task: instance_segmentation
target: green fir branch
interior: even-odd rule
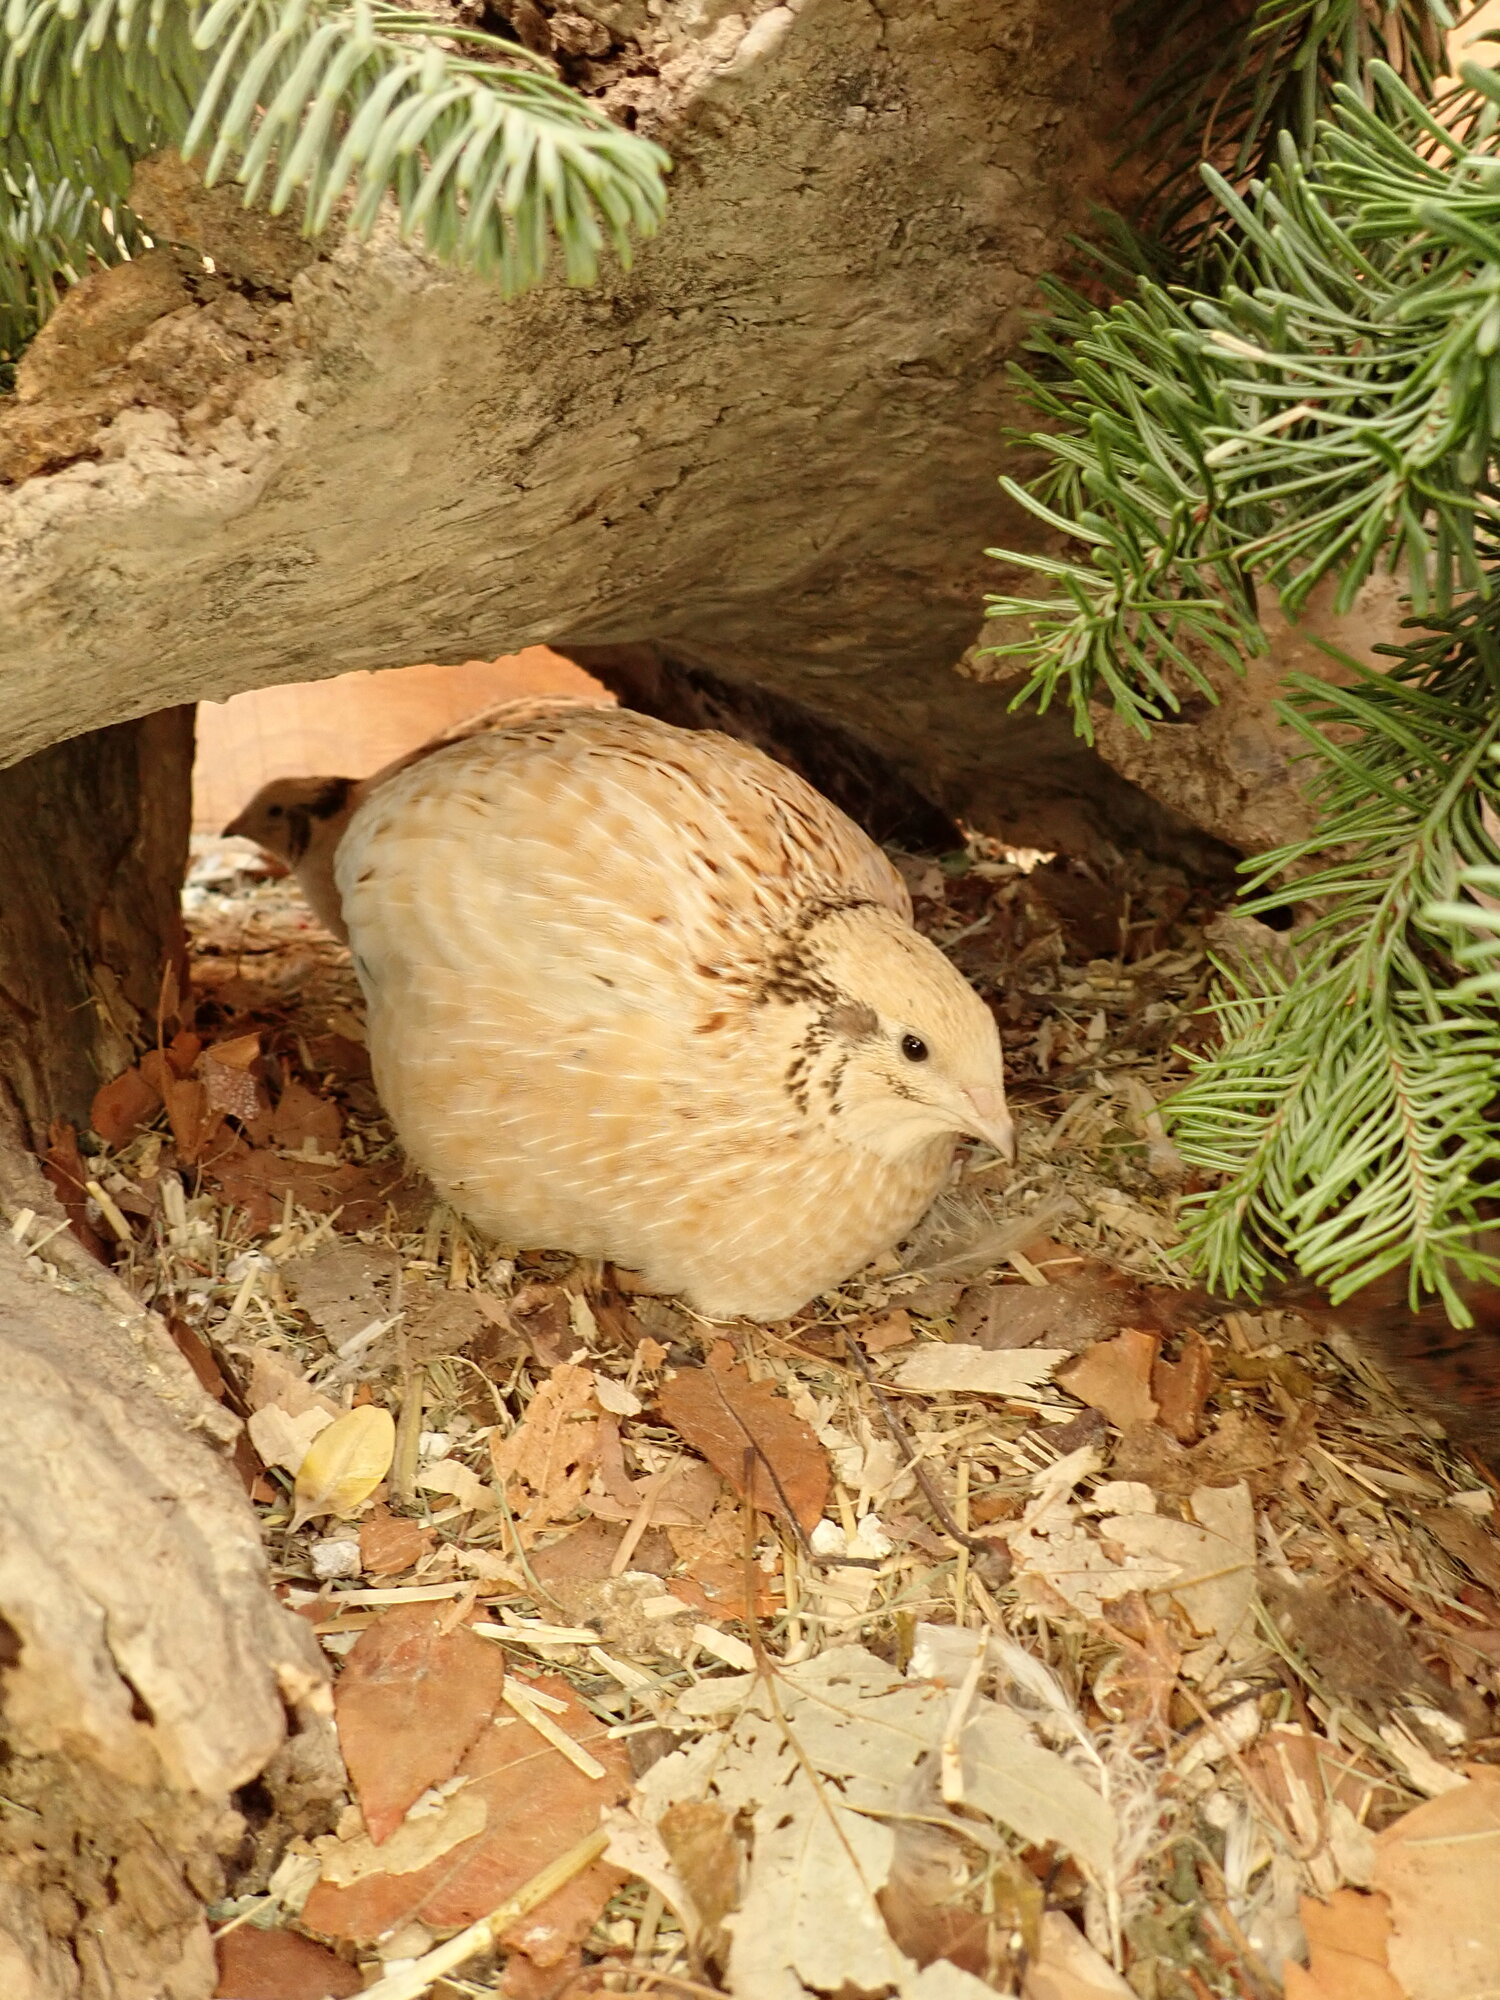
[[[1464,1002],[1478,998],[1500,999],[1500,864],[1491,859],[1459,869],[1453,896],[1429,905],[1426,920],[1448,932],[1453,963],[1461,968],[1473,968],[1455,989],[1455,999]],[[1500,852],[1500,815],[1481,796],[1480,813],[1491,855]],[[1491,751],[1493,779],[1500,783],[1500,750]]]
[[[1195,259],[1222,227],[1196,180],[1199,165],[1212,164],[1238,185],[1266,177],[1278,159],[1284,134],[1304,159],[1311,158],[1319,124],[1339,83],[1364,94],[1372,64],[1384,62],[1425,99],[1445,68],[1445,40],[1457,17],[1445,0],[1264,0],[1235,6],[1232,0],[1131,0],[1116,17],[1126,39],[1153,52],[1155,71],[1136,108],[1134,152],[1145,154],[1154,166],[1154,193],[1147,198],[1151,236],[1181,264]]]
[[[1144,736],[1163,713],[1179,709],[1181,682],[1213,697],[1196,655],[1205,651],[1235,665],[1260,634],[1234,543],[1222,530],[1209,503],[1214,478],[1204,459],[1204,431],[1233,424],[1234,405],[1198,358],[1202,334],[1186,307],[1159,285],[1142,284],[1139,297],[1101,313],[1055,281],[1046,287],[1054,317],[1029,344],[1048,366],[1041,379],[1011,370],[1053,429],[1025,440],[1045,457],[1045,469],[1030,490],[1002,477],[1006,492],[1043,524],[1087,548],[1085,561],[992,548],[990,556],[1049,578],[1060,590],[1048,599],[997,592],[986,597],[988,617],[1028,620],[1028,636],[985,649],[992,658],[1021,657],[1031,669],[1012,706],[1068,700],[1078,733],[1092,741],[1091,701],[1101,686],[1124,718]]]
[[[1085,548],[1067,602],[1003,593],[988,598],[990,616],[1035,618],[1034,638],[993,649],[1032,668],[1016,701],[1067,699],[1086,734],[1088,705],[1102,690],[1137,728],[1173,706],[1164,689],[1194,653],[1227,657],[1258,642],[1242,576],[1273,586],[1293,616],[1325,575],[1338,579],[1334,608],[1346,610],[1378,565],[1404,565],[1416,611],[1444,614],[1462,593],[1487,594],[1497,506],[1493,461],[1500,414],[1500,181],[1483,130],[1458,138],[1436,123],[1396,75],[1376,64],[1377,110],[1343,87],[1313,163],[1304,167],[1289,141],[1272,179],[1243,197],[1219,175],[1207,173],[1238,244],[1217,294],[1180,292],[1142,279],[1136,298],[1097,310],[1069,295],[1059,331],[1042,330],[1032,344],[1047,372],[1022,379],[1028,397],[1053,428],[1025,439],[1046,465],[1026,503]],[[1007,563],[1036,564],[1016,551],[990,551]],[[1485,82],[1500,114],[1500,78]],[[1176,603],[1170,620],[1149,608]]]
[[[1400,574],[1425,635],[1394,649],[1385,674],[1346,662],[1350,685],[1297,681],[1282,712],[1305,738],[1319,823],[1313,835],[1247,863],[1250,912],[1296,906],[1303,922],[1274,953],[1220,965],[1219,1038],[1165,1109],[1183,1157],[1213,1183],[1189,1201],[1190,1249],[1217,1287],[1254,1290],[1290,1262],[1341,1298],[1402,1267],[1414,1302],[1435,1291],[1462,1324],[1461,1280],[1500,1274],[1478,1239],[1500,1178],[1500,883],[1491,800],[1500,794],[1500,488],[1495,467],[1500,391],[1500,76],[1468,66],[1440,122],[1427,103],[1444,62],[1440,0],[1245,0],[1235,33],[1212,0],[1152,6],[1170,51],[1143,114],[1161,166],[1154,235],[1113,220],[1092,256],[1094,298],[1053,284],[1020,386],[1042,423],[1025,441],[1043,467],[1028,489],[1003,483],[1054,539],[1055,554],[990,553],[1046,582],[1046,594],[996,593],[989,613],[1030,629],[991,650],[1030,668],[1018,701],[1066,701],[1083,735],[1098,700],[1144,733],[1192,692],[1216,699],[1209,667],[1261,649],[1254,592],[1272,588],[1293,617],[1324,578],[1342,611],[1380,565]]]
[[[1194,1059],[1195,1075],[1164,1107],[1183,1158],[1221,1183],[1190,1200],[1189,1249],[1217,1285],[1255,1290],[1287,1259],[1342,1298],[1388,1271],[1407,1264],[1412,1297],[1435,1290],[1460,1324],[1465,1317],[1454,1279],[1491,1270],[1473,1240],[1500,1161],[1500,1126],[1493,1117],[1500,1075],[1500,986],[1462,980],[1442,905],[1463,873],[1492,858],[1480,801],[1500,792],[1491,752],[1500,736],[1500,625],[1492,604],[1470,605],[1448,620],[1443,631],[1398,651],[1389,672],[1377,674],[1346,661],[1354,683],[1344,688],[1299,678],[1282,712],[1301,732],[1319,768],[1312,790],[1321,817],[1315,836],[1263,855],[1251,870],[1249,913],[1296,901],[1314,914],[1288,950],[1289,967],[1267,959],[1221,965],[1220,1047]]]
[[[61,175],[42,180],[29,171],[19,184],[7,173],[0,173],[0,364],[13,358],[33,334],[39,318],[38,301],[54,298],[58,284],[74,284],[93,266],[112,264],[144,248],[142,233],[127,208],[117,213],[99,199],[90,185],[78,186]]]
[[[1457,887],[1473,900],[1441,900],[1427,906],[1427,920],[1454,933],[1452,955],[1455,965],[1474,968],[1470,976],[1454,988],[1454,998],[1460,1002],[1482,997],[1500,999],[1500,865],[1475,866],[1459,873]]]
[[[420,239],[438,258],[490,278],[512,294],[541,280],[556,244],[569,282],[592,283],[607,252],[628,264],[636,241],[653,233],[663,213],[666,157],[657,146],[619,128],[519,45],[376,0],[52,0],[6,0],[0,68],[0,170],[13,210],[31,197],[49,213],[59,187],[90,191],[97,209],[122,218],[133,161],[166,144],[201,162],[209,184],[229,174],[276,214],[298,200],[307,234],[326,229],[343,202],[355,233],[368,235],[387,196],[394,198],[404,239]],[[33,230],[25,293],[37,318],[50,309],[55,279],[109,245],[83,218],[76,236]],[[49,270],[43,246],[55,238],[58,256]]]

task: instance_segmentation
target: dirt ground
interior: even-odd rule
[[[1354,1347],[1277,1310],[1223,1311],[1191,1286],[1179,1252],[1184,1175],[1154,1109],[1208,1031],[1204,909],[1168,871],[1114,878],[981,844],[943,861],[903,860],[922,924],[992,1001],[1002,1027],[1022,1142],[1016,1167],[973,1148],[915,1239],[781,1325],[711,1324],[617,1272],[526,1247],[483,1244],[407,1174],[373,1092],[349,958],[241,847],[201,840],[186,893],[194,976],[177,1035],[99,1095],[77,1222],[168,1320],[204,1382],[247,1422],[240,1460],[281,1596],[312,1624],[333,1667],[349,1798],[333,1815],[259,1813],[253,1864],[214,1916],[225,1997],[310,2000],[324,1994],[578,1996],[595,1992],[1035,1999],[1480,2000],[1500,1967],[1500,1562],[1492,1477],[1409,1408]]]

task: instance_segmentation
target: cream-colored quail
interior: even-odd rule
[[[887,1248],[913,1225],[944,1181],[960,1133],[1012,1152],[998,1032],[989,1010],[937,948],[913,930],[907,889],[880,849],[817,792],[756,749],[711,732],[687,732],[620,709],[550,716],[444,747],[386,780],[357,810],[337,852],[337,886],[366,997],[375,1080],[407,1152],[454,1206],[502,1243],[612,1259],[713,1316],[783,1317]]]

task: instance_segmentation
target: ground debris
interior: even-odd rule
[[[506,1906],[501,1946],[475,1952],[439,1992],[566,2000],[602,1992],[1053,2000],[1450,1999],[1499,1961],[1500,1559],[1491,1480],[1293,1313],[1220,1309],[1190,1285],[1178,1252],[1178,1171],[1155,1110],[1203,1027],[1203,911],[1167,871],[1115,882],[976,842],[965,855],[909,864],[920,918],[995,1005],[1022,1136],[1017,1166],[966,1162],[911,1242],[779,1326],[713,1325],[621,1274],[530,1246],[483,1243],[407,1174],[373,1094],[348,955],[316,932],[286,883],[225,875],[190,892],[195,986],[155,1051],[97,1096],[92,1133],[55,1132],[47,1167],[80,1235],[167,1318],[202,1383],[250,1426],[239,1466],[262,1514],[278,1589],[341,1666],[337,1713],[352,1790],[342,1821],[312,1839],[288,1823],[273,1886],[221,1905],[225,1978],[250,1980],[282,1945],[332,1993]],[[50,1222],[19,1217],[16,1240],[44,1259]]]

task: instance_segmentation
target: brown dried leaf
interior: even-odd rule
[[[530,1556],[531,1570],[542,1587],[567,1602],[578,1585],[602,1582],[612,1574],[613,1561],[626,1530],[618,1522],[594,1517]],[[675,1561],[671,1544],[659,1530],[647,1530],[630,1557],[630,1569],[665,1576]]]
[[[504,1657],[498,1648],[462,1625],[444,1630],[445,1607],[406,1605],[387,1613],[361,1635],[349,1654],[335,1690],[335,1711],[340,1743],[371,1839],[379,1845],[394,1832],[409,1807],[426,1790],[449,1779],[499,1706],[505,1677]],[[334,1926],[309,1920],[312,1928],[343,1936]]]
[[[722,1956],[719,1947],[722,1922],[739,1904],[744,1866],[744,1850],[735,1832],[733,1818],[720,1804],[710,1800],[681,1800],[668,1806],[656,1828],[692,1900],[700,1929],[700,1948],[709,1958]]]
[[[412,1567],[434,1548],[436,1531],[416,1520],[395,1516],[378,1507],[360,1525],[359,1542],[362,1570],[372,1577],[387,1577],[396,1575]]]
[[[145,1081],[160,1097],[164,1097],[167,1087],[182,1074],[172,1063],[165,1049],[150,1049],[142,1055],[138,1067]]]
[[[914,1336],[910,1313],[899,1308],[868,1324],[854,1329],[856,1336],[867,1353],[875,1355],[909,1343]]]
[[[1094,1697],[1112,1721],[1145,1725],[1160,1742],[1168,1741],[1170,1704],[1175,1692],[1182,1653],[1165,1621],[1156,1615],[1145,1596],[1133,1592],[1120,1599],[1114,1611],[1111,1634],[1121,1649],[1115,1660],[1107,1663],[1094,1678]]]
[[[263,1232],[278,1224],[285,1196],[316,1214],[338,1210],[344,1227],[353,1230],[385,1222],[388,1202],[410,1207],[412,1190],[398,1167],[365,1168],[346,1161],[333,1166],[285,1158],[270,1148],[252,1149],[239,1142],[203,1164],[204,1177],[227,1204],[245,1208],[254,1231]]]
[[[993,1857],[986,1875],[984,1912],[965,1907],[964,1894],[970,1879],[969,1858],[960,1839],[946,1829],[911,1822],[897,1824],[895,1848],[890,1874],[876,1900],[896,1944],[922,1967],[944,1958],[981,1980],[988,1976],[1000,1991],[1012,1990],[1016,1972],[1037,1950],[1040,1919],[1045,1898],[1041,1883],[1021,1862],[1002,1851]]]
[[[1152,1374],[1160,1346],[1157,1335],[1128,1328],[1111,1340],[1095,1343],[1085,1354],[1059,1371],[1056,1379],[1059,1385],[1102,1414],[1121,1431],[1133,1423],[1156,1421],[1159,1408],[1151,1393]]]
[[[1234,1488],[1201,1488],[1189,1496],[1193,1520],[1183,1521],[1157,1514],[1129,1514],[1101,1519],[1100,1537],[1135,1557],[1176,1567],[1163,1586],[1197,1633],[1227,1645],[1243,1632],[1251,1616],[1255,1590],[1255,1524],[1253,1503],[1248,1488],[1242,1484]]]
[[[666,1529],[701,1527],[723,1493],[723,1483],[710,1466],[684,1453],[654,1488],[650,1525]],[[601,1452],[600,1471],[608,1490],[605,1494],[590,1494],[590,1509],[598,1518],[609,1521],[633,1521],[646,1497],[652,1481],[645,1479],[618,1484],[618,1475],[610,1465],[607,1453]],[[601,1424],[601,1441],[607,1446],[611,1440],[611,1422]],[[623,1458],[619,1459],[619,1470],[623,1472]]]
[[[1410,2000],[1452,2000],[1459,1995],[1480,1996],[1494,1986],[1500,1962],[1500,1770],[1474,1766],[1469,1781],[1413,1809],[1377,1836],[1374,1887],[1389,1897],[1393,1929],[1388,1950],[1390,1967]]]
[[[223,1126],[223,1114],[210,1104],[205,1083],[198,1077],[183,1078],[167,1075],[163,1081],[162,1095],[174,1141],[181,1159],[188,1164],[196,1163]]]
[[[1347,1888],[1335,1891],[1326,1904],[1305,1896],[1301,1902],[1301,1916],[1308,1944],[1309,1965],[1306,1970],[1291,1963],[1284,1969],[1286,2000],[1407,2000],[1388,1967],[1387,1950],[1391,1929],[1390,1909],[1385,1897]]]
[[[316,1093],[294,1078],[286,1084],[275,1110],[271,1128],[273,1143],[295,1152],[304,1150],[309,1140],[315,1152],[327,1155],[335,1154],[342,1140],[343,1123],[340,1111],[333,1101]]]
[[[568,1293],[559,1285],[532,1282],[518,1288],[508,1306],[510,1321],[541,1365],[549,1370],[561,1366],[579,1345],[573,1326]]]
[[[960,1280],[928,1280],[902,1295],[902,1304],[905,1310],[925,1318],[938,1319],[946,1318],[954,1312],[963,1296],[965,1288]]]
[[[991,1349],[1038,1345],[1066,1347],[1077,1354],[1128,1327],[1163,1333],[1176,1331],[1190,1319],[1195,1307],[1194,1295],[1170,1288],[1150,1285],[1090,1259],[1082,1259],[1062,1245],[1040,1240],[1025,1245],[1026,1258],[1049,1280],[1045,1286],[1010,1284],[973,1289],[965,1298],[956,1322],[963,1336]]]
[[[145,1077],[138,1067],[131,1067],[98,1089],[93,1100],[90,1115],[90,1126],[107,1147],[118,1148],[128,1143],[154,1115],[161,1102],[160,1094]]]
[[[1185,1338],[1179,1360],[1173,1363],[1158,1357],[1151,1371],[1150,1390],[1159,1407],[1158,1421],[1183,1445],[1194,1445],[1201,1433],[1205,1403],[1214,1386],[1213,1349],[1196,1329]]]
[[[592,1370],[565,1362],[553,1368],[533,1398],[520,1425],[508,1438],[489,1440],[496,1479],[505,1490],[523,1542],[528,1544],[537,1534],[577,1512],[598,1459],[601,1416],[595,1397]]]
[[[393,1250],[342,1240],[305,1260],[288,1261],[282,1268],[284,1280],[300,1308],[309,1313],[334,1347],[389,1316],[389,1289],[399,1269],[399,1258]]]
[[[747,1497],[746,1476],[747,1452],[752,1465],[747,1496],[761,1512],[795,1519],[808,1533],[821,1517],[832,1479],[826,1452],[812,1431],[769,1382],[753,1383],[745,1370],[734,1362],[729,1344],[721,1341],[711,1348],[705,1368],[678,1370],[663,1386],[658,1401],[663,1418],[706,1458],[741,1497]]]
[[[606,1769],[603,1778],[588,1777],[521,1719],[503,1710],[492,1727],[482,1724],[458,1770],[486,1806],[485,1830],[422,1869],[398,1875],[374,1875],[339,1888],[323,1881],[315,1887],[302,1915],[307,1927],[333,1937],[368,1942],[414,1919],[441,1930],[460,1928],[493,1910],[516,1888],[598,1826],[602,1811],[625,1796],[631,1783],[627,1748],[608,1739],[606,1725],[584,1709],[566,1680],[547,1676],[523,1684],[529,1692],[547,1694],[564,1704],[551,1720]],[[504,1933],[503,1943],[543,1966],[561,1965],[575,1941],[586,1935],[622,1876],[617,1869],[598,1863]]]
[[[216,1401],[225,1401],[228,1386],[210,1345],[199,1332],[175,1314],[166,1314],[166,1323],[174,1342],[189,1364],[203,1389]]]
[[[291,1932],[243,1925],[229,1928],[216,1942],[218,1977],[213,2000],[345,2000],[363,1990],[364,1982],[358,1970],[320,1944]]]
[[[86,1181],[90,1175],[79,1150],[76,1130],[69,1121],[57,1119],[50,1125],[48,1148],[42,1156],[42,1171],[67,1216],[71,1231],[90,1253],[102,1261],[109,1260],[105,1243],[88,1219]]]
[[[1155,1423],[1133,1425],[1124,1432],[1110,1464],[1115,1478],[1146,1483],[1161,1497],[1184,1498],[1201,1485],[1232,1485],[1244,1477],[1257,1491],[1268,1482],[1259,1475],[1280,1477],[1290,1455],[1287,1447],[1255,1413],[1233,1409],[1217,1420],[1210,1435],[1191,1448],[1184,1448]]]
[[[990,1351],[1022,1350],[1033,1345],[1079,1347],[1080,1319],[1060,1286],[992,1285],[970,1287],[955,1316],[956,1337]],[[1087,1320],[1085,1340],[1093,1337],[1095,1325]]]
[[[720,1489],[722,1496],[696,1527],[671,1527],[666,1531],[674,1554],[686,1568],[688,1576],[673,1578],[674,1593],[702,1599],[700,1606],[722,1620],[772,1616],[781,1605],[774,1591],[774,1581],[753,1562],[746,1564],[745,1525],[741,1503]]]
[[[201,1056],[204,1062],[211,1060],[220,1065],[247,1073],[259,1058],[261,1053],[262,1030],[254,1030],[237,1036],[221,1040],[204,1049]]]
[[[403,1287],[404,1322],[408,1358],[415,1363],[465,1351],[480,1359],[475,1350],[495,1323],[486,1308],[501,1306],[501,1302],[486,1295],[450,1289],[409,1279]],[[487,1352],[494,1357],[499,1344],[492,1341]],[[517,1340],[514,1351],[519,1354],[522,1344]]]
[[[203,1046],[203,1038],[191,1030],[182,1030],[174,1035],[165,1050],[166,1059],[179,1078],[187,1077],[193,1070]]]

